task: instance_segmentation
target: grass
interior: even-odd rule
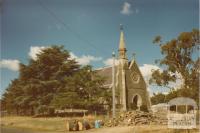
[[[1,125],[13,127],[19,128],[23,128],[39,130],[56,131],[61,130],[65,130],[66,118],[37,118],[25,117],[21,117],[13,116],[15,117],[11,116],[13,117],[2,117],[1,120]]]
[[[55,117],[53,118],[38,118],[13,116],[7,117],[9,116],[5,117],[2,117],[0,121],[1,125],[12,128],[20,128],[33,130],[38,131],[62,132],[66,132],[66,121],[72,118]],[[175,130],[169,129],[168,130],[167,126],[155,125],[143,125],[141,126],[137,126],[129,127],[130,129],[131,127],[131,133],[175,133],[173,132],[179,133],[186,132],[182,130],[173,131]],[[114,127],[112,128],[105,128],[89,130],[88,129],[87,133],[101,132],[102,130],[102,133],[105,131],[107,133],[106,131],[111,131],[108,133],[116,133],[116,129],[118,132],[120,129],[126,131],[124,130],[128,127]],[[197,133],[199,132],[198,129],[194,129],[196,130],[190,130],[190,133]],[[89,116],[85,119],[89,119],[93,120],[94,118],[93,116]],[[82,119],[82,117],[77,117],[74,119]],[[97,119],[102,119],[102,117],[98,117]]]
[[[58,117],[36,118],[29,117],[15,116],[8,116],[4,117],[1,117],[0,124],[4,126],[18,128],[23,128],[35,130],[50,131],[65,131],[66,129],[66,124],[67,120],[73,119],[77,119],[80,120],[84,118],[82,117],[72,117],[74,118],[66,117]],[[96,117],[92,116],[86,116],[88,117],[84,117],[88,120],[100,119],[105,119],[101,116]]]

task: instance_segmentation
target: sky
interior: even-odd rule
[[[4,93],[6,88],[12,80],[18,77],[19,63],[27,64],[30,58],[36,59],[36,53],[49,46],[54,45],[64,45],[66,50],[70,51],[71,56],[77,60],[80,64],[84,65],[89,64],[95,68],[104,67],[110,65],[113,50],[117,55],[120,31],[118,26],[123,23],[128,58],[132,59],[132,53],[136,53],[136,60],[145,79],[148,79],[151,73],[151,69],[162,69],[154,63],[155,59],[163,58],[158,47],[152,43],[155,36],[160,35],[164,41],[168,41],[178,36],[179,32],[188,32],[195,28],[199,28],[199,0],[58,0],[4,0],[0,10],[0,22],[1,58],[0,62],[1,74],[0,91],[1,95]],[[167,91],[157,87],[150,86],[149,90],[150,92]]]

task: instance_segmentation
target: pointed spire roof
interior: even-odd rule
[[[119,48],[118,52],[119,50],[119,58],[122,59],[127,59],[126,54],[127,49],[126,51],[126,49],[124,35],[123,31],[123,27],[120,23],[120,32],[121,30],[120,35]]]
[[[119,50],[126,50],[125,39],[124,39],[123,26],[124,25],[120,24],[120,37],[119,46]]]

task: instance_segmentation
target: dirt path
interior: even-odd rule
[[[110,127],[112,128],[107,128],[93,129],[86,131],[82,131],[79,133],[133,133],[133,127]]]
[[[170,129],[166,129],[168,128],[165,126],[160,126],[156,125],[158,126],[145,126],[129,127],[114,127],[106,128],[94,129],[83,131],[76,131],[72,132],[62,131],[54,131],[52,132],[48,131],[35,131],[28,129],[24,129],[9,127],[1,127],[1,133],[174,133],[174,131]],[[190,130],[190,133],[199,133],[198,129],[194,130]],[[178,131],[181,132],[181,133],[186,131]]]
[[[129,127],[114,127],[110,128],[107,128],[93,129],[85,131],[73,132],[68,132],[71,133],[133,133],[133,128]],[[14,128],[2,127],[1,129],[1,133],[63,133],[66,131],[50,132],[38,131],[34,131],[26,129]]]

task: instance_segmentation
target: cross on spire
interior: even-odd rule
[[[132,57],[135,61],[136,55],[136,53],[132,53]]]
[[[120,25],[120,29],[122,32],[123,28],[123,25],[121,23]]]

